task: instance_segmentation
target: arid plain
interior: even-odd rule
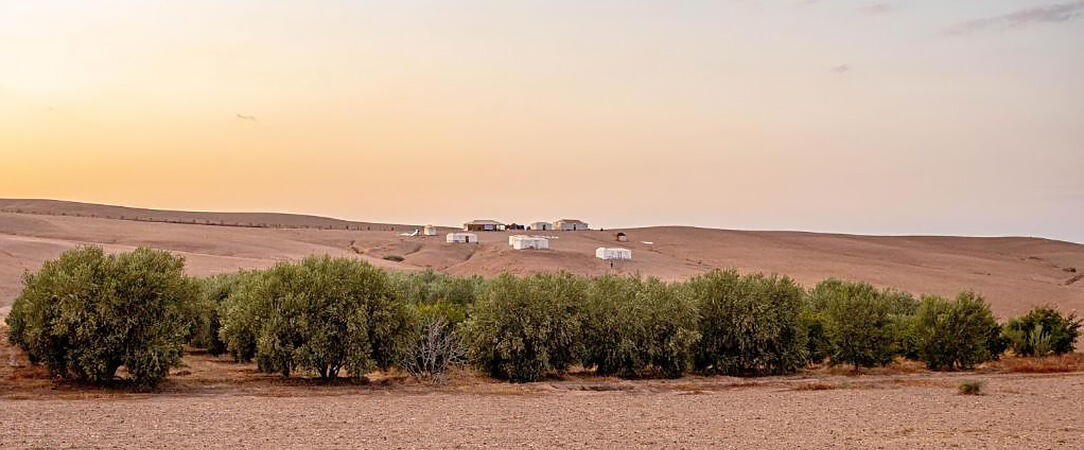
[[[908,363],[857,373],[817,367],[794,376],[745,379],[724,377],[629,381],[576,373],[537,383],[515,384],[495,382],[464,369],[443,386],[422,384],[396,374],[377,374],[366,384],[325,384],[258,374],[253,366],[193,353],[155,394],[91,388],[54,382],[5,342],[0,348],[0,447],[342,447],[346,442],[393,448],[476,447],[801,448],[1077,448],[1084,439],[1084,365],[1079,354],[1051,363],[1061,369],[1021,368],[1024,362],[1011,360],[988,364],[971,373],[936,373]],[[404,237],[419,226],[350,222],[306,216],[270,214],[179,213],[48,201],[0,200],[0,317],[19,293],[21,275],[72,247],[89,244],[119,251],[147,245],[184,255],[192,276],[263,267],[313,254],[358,257],[391,270],[426,270],[487,276],[563,269],[581,274],[632,273],[681,280],[713,268],[788,274],[807,287],[827,277],[862,280],[911,292],[948,295],[970,288],[986,296],[998,316],[1018,314],[1037,304],[1054,304],[1064,311],[1084,311],[1084,245],[1027,237],[978,238],[905,236],[882,237],[792,232],[737,231],[674,227],[554,233],[550,251],[518,252],[507,247],[507,233],[481,233],[481,245],[446,244],[443,237]],[[631,247],[635,259],[613,267],[593,257],[593,249],[604,244]],[[962,397],[955,388],[965,378],[986,381],[987,395]],[[616,231],[627,233],[630,242],[614,243]],[[403,257],[401,262],[383,259],[391,255]]]

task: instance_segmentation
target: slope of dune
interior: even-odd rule
[[[205,275],[247,268],[261,268],[315,254],[361,258],[388,269],[409,271],[431,269],[454,274],[493,276],[503,272],[520,273],[565,270],[581,274],[629,273],[680,281],[713,268],[735,268],[743,272],[786,273],[807,287],[827,277],[862,280],[911,292],[951,295],[965,288],[984,293],[998,315],[1017,314],[1039,303],[1052,303],[1066,310],[1084,311],[1084,282],[1078,279],[1084,268],[1084,245],[1034,238],[1015,237],[989,238],[913,236],[865,236],[795,232],[738,231],[680,227],[625,228],[629,242],[616,242],[613,233],[619,230],[552,233],[551,250],[514,251],[507,244],[508,232],[480,233],[482,244],[447,244],[442,237],[402,237],[408,226],[352,222],[337,229],[318,228],[328,219],[282,214],[260,215],[262,221],[289,228],[209,225],[109,218],[119,207],[53,202],[0,201],[0,211],[19,204],[23,213],[0,212],[0,309],[10,304],[21,288],[21,273],[37,269],[44,261],[78,245],[100,245],[112,252],[147,246],[169,250],[184,256],[192,275]],[[611,264],[594,258],[594,248],[601,246],[621,246],[633,249],[634,260]],[[162,218],[255,218],[250,214],[153,212]],[[395,256],[404,258],[401,263],[384,259]]]

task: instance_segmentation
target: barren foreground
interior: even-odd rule
[[[580,372],[537,383],[515,384],[493,381],[466,369],[456,370],[445,384],[427,384],[395,374],[373,374],[372,381],[327,383],[262,374],[253,366],[199,353],[186,355],[184,367],[173,370],[169,379],[155,393],[135,393],[125,389],[92,388],[51,381],[43,369],[28,364],[23,353],[3,342],[0,351],[0,448],[729,448],[1080,448],[1084,435],[1084,354],[1044,360],[1011,359],[986,365],[971,373],[932,373],[917,364],[903,362],[857,374],[844,369],[817,368],[791,376],[754,378],[690,377],[674,380],[618,380]],[[963,380],[985,381],[983,396],[960,395],[956,389]],[[1024,373],[1020,370],[1064,371],[1057,373]]]
[[[960,376],[859,377],[866,384],[815,391],[794,390],[807,380],[763,380],[747,383],[731,379],[683,381],[680,386],[659,382],[633,382],[631,390],[594,392],[579,382],[539,383],[513,388],[504,393],[426,392],[366,387],[331,388],[333,395],[320,395],[316,386],[305,396],[230,395],[124,395],[107,399],[0,400],[0,447],[249,448],[620,448],[1078,448],[1084,440],[1084,374],[987,376],[989,393],[982,396],[959,396],[954,387]]]

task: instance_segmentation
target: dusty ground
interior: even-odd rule
[[[912,236],[882,237],[792,232],[761,232],[672,227],[626,229],[630,242],[614,242],[613,230],[545,234],[556,237],[547,251],[514,251],[507,246],[507,233],[481,233],[482,245],[447,244],[442,237],[401,237],[399,232],[412,231],[414,226],[376,224],[280,214],[196,213],[143,210],[96,205],[0,199],[0,211],[21,211],[25,213],[0,212],[0,312],[19,293],[21,274],[77,245],[94,244],[116,251],[148,246],[170,250],[187,257],[189,273],[201,275],[268,266],[312,254],[358,257],[394,270],[420,270],[428,268],[456,274],[496,275],[502,272],[527,273],[539,271],[566,270],[582,274],[637,273],[681,280],[713,268],[736,268],[745,272],[784,273],[809,286],[829,277],[863,280],[916,293],[952,295],[965,288],[982,292],[1000,317],[1019,314],[1038,304],[1051,303],[1066,311],[1084,311],[1084,245],[1026,237],[985,238]],[[634,260],[611,267],[593,256],[595,247],[617,245],[633,249]],[[120,220],[120,216],[157,220],[262,224],[303,228],[262,228]],[[382,259],[390,255],[405,257],[402,263]]]
[[[327,384],[258,374],[249,366],[203,355],[190,355],[158,393],[135,393],[120,389],[96,389],[53,382],[10,347],[0,348],[6,362],[0,373],[0,448],[668,448],[1079,448],[1084,436],[1084,354],[1071,357],[1075,372],[1046,374],[1007,373],[999,364],[974,373],[929,373],[910,364],[856,375],[822,368],[793,376],[746,379],[723,377],[628,381],[574,374],[542,382],[516,385],[489,380],[460,369],[446,385],[430,385],[397,376],[375,376],[376,382]],[[984,396],[964,396],[956,388],[964,379],[986,381]]]

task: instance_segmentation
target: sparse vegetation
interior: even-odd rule
[[[416,377],[437,381],[443,381],[446,371],[450,366],[461,363],[464,359],[465,355],[460,336],[442,314],[423,315],[420,320],[420,332],[412,346],[408,348],[402,362],[402,368],[409,374]]]
[[[961,382],[958,386],[958,392],[962,395],[982,395],[985,387],[985,382],[978,380],[966,380]]]
[[[44,364],[53,376],[99,384],[111,383],[120,367],[124,366],[133,384],[142,388],[154,386],[167,376],[169,368],[178,365],[196,291],[194,283],[183,274],[184,260],[167,252],[143,248],[116,255],[108,255],[100,247],[84,247],[64,252],[58,259],[46,262],[37,273],[24,276],[24,289],[15,302],[8,319],[10,341],[24,349],[32,362]]]

